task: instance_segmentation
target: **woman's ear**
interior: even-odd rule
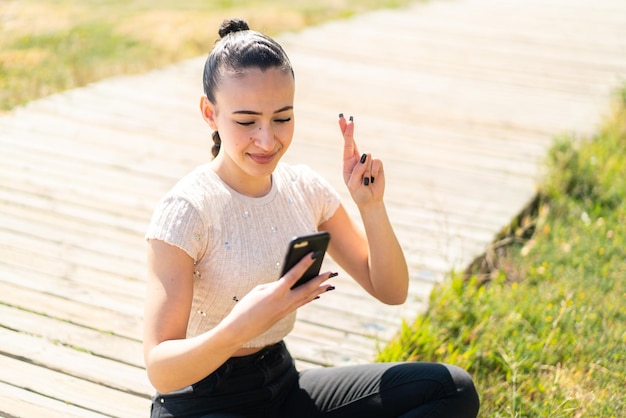
[[[200,100],[200,108],[203,118],[209,125],[213,130],[218,130],[215,121],[215,106],[210,102],[206,96],[202,96]]]

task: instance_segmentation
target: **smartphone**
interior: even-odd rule
[[[319,275],[322,264],[330,239],[330,233],[323,231],[313,234],[295,237],[290,241],[280,277],[284,276],[287,272],[305,256],[310,253],[319,251],[320,253],[298,281],[295,284],[292,289],[305,283],[315,277]]]

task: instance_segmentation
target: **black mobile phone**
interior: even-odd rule
[[[295,237],[290,241],[281,274],[283,276],[306,255],[312,252],[319,252],[318,256],[292,288],[292,289],[305,283],[315,277],[319,275],[323,260],[325,254],[330,240],[330,233],[323,231],[313,234]]]

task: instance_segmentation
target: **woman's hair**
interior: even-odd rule
[[[275,40],[261,33],[251,30],[245,20],[238,18],[223,20],[218,32],[220,37],[205,62],[203,77],[204,92],[210,102],[216,104],[215,93],[219,88],[220,82],[225,75],[234,76],[242,76],[248,68],[258,68],[264,71],[270,68],[277,68],[294,75],[292,66],[284,50]],[[214,131],[213,136],[214,145],[212,149],[213,157],[217,156],[221,144],[221,140],[218,132]]]

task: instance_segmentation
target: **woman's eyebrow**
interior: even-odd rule
[[[250,110],[237,110],[239,111],[234,111],[233,114],[258,115],[256,116],[261,115],[263,113]],[[275,114],[294,109],[292,105],[288,105],[281,108],[275,111],[274,114]]]
[[[290,110],[293,110],[293,106],[292,105],[288,105],[275,111],[274,113],[279,113]]]

